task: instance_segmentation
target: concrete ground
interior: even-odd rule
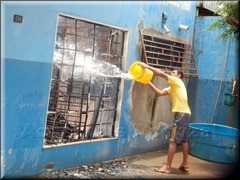
[[[94,164],[88,165],[84,165],[59,171],[46,173],[33,177],[25,178],[30,180],[31,178],[38,179],[96,179],[218,179],[229,178],[239,176],[240,172],[240,168],[235,164],[225,164],[212,162],[200,159],[189,154],[189,167],[188,171],[182,171],[177,168],[181,163],[182,158],[182,154],[179,148],[174,157],[170,174],[165,174],[153,171],[155,170],[153,169],[158,167],[163,166],[166,161],[167,157],[167,150],[154,151],[132,156]]]
[[[182,154],[180,150],[178,150],[173,159],[171,172],[170,174],[166,174],[155,172],[154,173],[154,168],[163,166],[166,161],[167,157],[167,153],[166,149],[165,151],[158,151],[150,152],[135,156],[131,161],[131,164],[134,165],[138,166],[139,168],[144,170],[146,175],[144,178],[157,179],[220,179],[229,177],[235,175],[237,175],[237,169],[240,175],[240,168],[236,165],[238,164],[225,164],[212,162],[201,159],[198,158],[191,155],[189,155],[189,167],[188,171],[182,171],[177,168],[181,163],[182,159]]]

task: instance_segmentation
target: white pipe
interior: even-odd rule
[[[180,30],[188,31],[189,30],[189,26],[184,25],[180,24],[179,27]]]
[[[164,28],[168,34],[170,31],[166,25],[165,23]]]

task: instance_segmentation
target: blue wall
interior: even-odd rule
[[[226,125],[238,128],[239,112],[238,106],[240,101],[236,99],[233,106],[226,106],[224,103],[225,93],[232,93],[232,81],[237,78],[237,83],[239,83],[239,70],[238,72],[239,64],[239,57],[237,52],[238,42],[234,41],[232,37],[226,40],[217,40],[217,36],[223,31],[219,30],[211,31],[207,30],[207,26],[211,23],[217,20],[220,17],[197,17],[196,20],[195,32],[194,41],[194,53],[197,64],[198,69],[199,77],[198,79],[189,79],[188,90],[190,103],[192,110],[192,122],[199,122],[212,123]]]
[[[51,72],[58,12],[69,15],[108,25],[126,29],[129,35],[125,70],[139,57],[136,44],[139,38],[138,29],[138,24],[142,21],[145,27],[162,30],[161,14],[164,10],[168,15],[167,25],[171,34],[193,41],[193,34],[195,29],[194,46],[200,78],[189,81],[190,102],[193,109],[193,117],[198,121],[209,121],[213,105],[216,100],[215,96],[221,79],[222,63],[218,58],[225,55],[226,47],[224,41],[219,44],[221,52],[210,51],[211,53],[216,55],[215,59],[210,59],[208,54],[212,46],[199,43],[206,34],[209,40],[214,34],[197,29],[204,24],[204,20],[198,19],[194,29],[196,2],[186,2],[182,4],[174,1],[168,2],[107,2],[53,2],[49,3],[45,2],[6,2],[2,3],[2,9],[1,14],[3,31],[2,40],[2,105],[2,115],[1,119],[2,125],[1,158],[2,156],[1,173],[2,177],[18,177],[47,172],[47,165],[53,161],[54,165],[53,171],[83,164],[88,164],[163,148],[167,147],[168,140],[164,138],[166,132],[165,128],[160,127],[155,135],[149,134],[143,135],[138,133],[133,126],[130,115],[129,92],[131,85],[131,81],[125,81],[124,86],[122,106],[120,114],[119,138],[96,142],[90,142],[43,149],[43,139],[46,120]],[[235,53],[229,50],[228,57],[231,61],[227,65],[227,71],[235,73],[236,69],[234,61]],[[23,23],[13,23],[13,14],[23,15]],[[177,31],[180,23],[190,26],[189,31]],[[229,82],[233,74],[226,73],[224,81]],[[221,116],[221,106],[218,106],[216,117]],[[206,103],[211,104],[209,108],[203,108]],[[200,53],[200,49],[207,52]],[[224,83],[225,88],[230,87]]]

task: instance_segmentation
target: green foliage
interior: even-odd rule
[[[220,16],[220,18],[214,22],[210,24],[207,28],[209,30],[219,29],[223,29],[222,33],[217,37],[217,40],[222,39],[226,39],[233,34],[233,40],[239,40],[239,1],[217,1],[211,3],[219,8],[213,13]],[[235,26],[231,24],[229,24],[228,19],[229,21],[229,16],[238,22],[238,26]]]

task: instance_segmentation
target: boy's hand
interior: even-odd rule
[[[145,68],[147,68],[148,67],[146,63],[142,62],[140,62],[139,65]]]

